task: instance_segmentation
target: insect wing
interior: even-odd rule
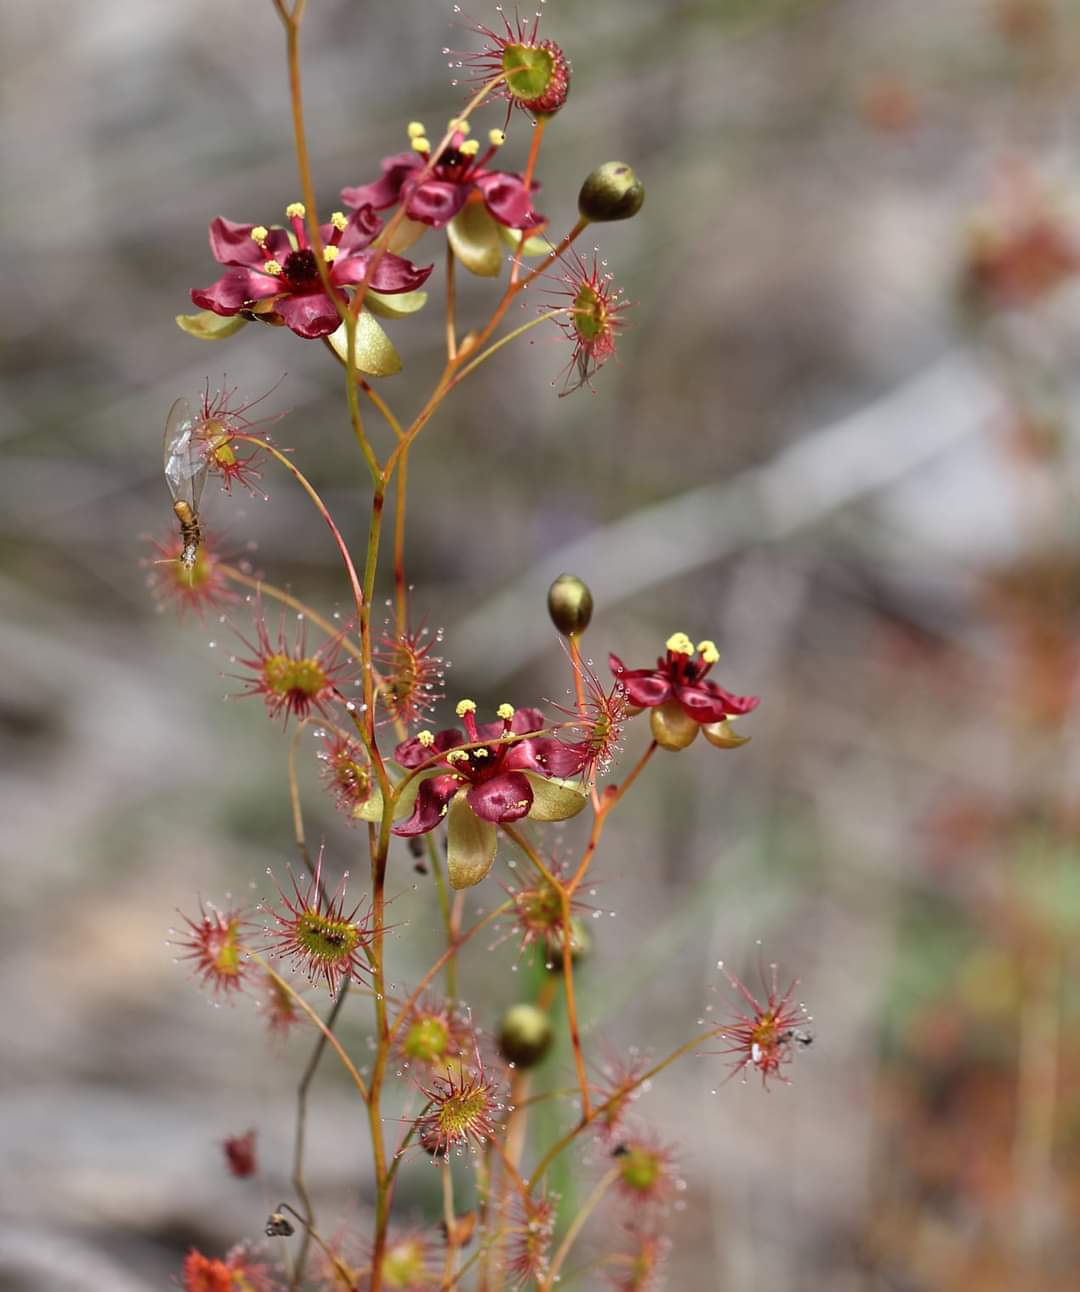
[[[174,402],[167,417],[164,440],[164,474],[174,502],[186,502],[193,513],[197,513],[209,466],[207,447],[202,437],[198,434],[199,426],[187,399],[182,397]]]

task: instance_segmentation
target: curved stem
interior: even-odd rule
[[[230,437],[234,440],[250,442],[257,445],[273,457],[291,473],[308,495],[330,530],[341,555],[352,590],[358,616],[362,623],[364,618],[365,604],[363,591],[349,552],[342,536],[320,496],[305,476],[285,454],[256,435],[237,432]]]
[[[290,1292],[295,1292],[302,1278],[310,1236],[314,1225],[314,1212],[306,1186],[304,1162],[308,1092],[326,1047],[328,1034],[332,1032],[349,990],[349,980],[345,980],[325,1021],[325,1032],[319,1035],[297,1089],[297,1118],[295,1127],[292,1182],[304,1211],[304,1230],[290,1283]]]
[[[540,315],[501,337],[458,372],[449,384],[448,391],[458,385],[465,377],[502,348],[532,328],[561,315],[574,313],[569,308],[557,308]]]
[[[540,1286],[541,1292],[549,1292],[558,1279],[560,1270],[573,1244],[592,1213],[610,1187],[618,1177],[619,1171],[618,1167],[613,1167],[603,1176],[577,1213],[555,1255],[545,1278]]]
[[[550,118],[541,116],[535,123],[523,178],[525,193],[530,193],[540,149],[546,127]],[[521,267],[520,255],[524,246],[530,235],[528,230],[521,230],[516,257],[511,267],[510,283],[516,283]]]
[[[624,1098],[629,1093],[651,1079],[685,1054],[712,1037],[723,1034],[724,1026],[718,1026],[710,1029],[678,1047],[665,1058],[643,1073],[630,1083],[622,1086],[607,1100],[593,1108],[589,1116],[583,1119],[549,1148],[527,1182],[528,1189],[531,1194],[554,1159],[575,1140],[578,1135],[617,1101]]]
[[[446,335],[447,359],[452,362],[455,358],[457,351],[455,314],[456,305],[455,258],[452,245],[447,239],[446,256]]]
[[[246,950],[248,957],[264,971],[282,991],[286,993],[293,1001],[312,1021],[325,1039],[335,1051],[364,1101],[368,1101],[368,1089],[362,1077],[336,1038],[305,999],[284,979],[273,970],[261,955],[251,950]]]
[[[343,650],[357,660],[362,662],[362,651],[344,634],[340,628],[298,598],[288,592],[225,563],[218,563],[216,568],[229,580],[272,598],[280,603],[293,609],[315,624],[330,637],[339,639]]]

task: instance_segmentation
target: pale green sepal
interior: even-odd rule
[[[371,376],[386,376],[398,373],[402,366],[401,360],[393,344],[373,315],[366,310],[360,314],[357,322],[355,352],[355,366],[357,370]],[[344,323],[327,338],[334,350],[344,362],[347,354],[347,341],[346,328]]]
[[[497,843],[497,832],[494,824],[477,817],[468,805],[465,791],[459,791],[451,802],[448,814],[447,870],[451,886],[455,889],[463,889],[479,883],[489,873],[495,858]]]
[[[418,291],[385,295],[369,289],[365,295],[364,307],[380,317],[393,318],[402,318],[421,310],[427,302],[428,294],[423,291]]]
[[[392,232],[387,249],[399,255],[408,250],[426,233],[430,231],[431,226],[421,222],[412,220],[406,217],[402,219]],[[385,229],[375,240],[372,246],[377,247],[386,244]]]
[[[500,235],[505,243],[518,254],[530,257],[549,254],[554,249],[554,245],[544,235],[535,235],[527,237],[523,246],[518,250],[522,231],[509,228],[499,223],[498,228]]]
[[[412,814],[421,782],[445,769],[431,768],[417,775],[405,786],[395,804],[394,820],[398,821]],[[380,823],[383,815],[383,801],[380,788],[374,783],[367,801],[353,808],[352,815],[354,819]]]
[[[538,821],[561,821],[577,815],[584,807],[587,801],[587,791],[581,783],[553,778],[547,778],[527,771],[523,772],[532,787],[534,797],[532,806],[528,814],[529,818]]]
[[[481,203],[468,202],[446,227],[447,236],[451,247],[461,263],[475,275],[489,277],[498,276],[506,257],[498,231],[500,227]]]
[[[205,310],[191,315],[180,314],[176,316],[176,324],[186,333],[200,340],[214,341],[226,338],[238,332],[248,320],[239,315],[226,317]]]

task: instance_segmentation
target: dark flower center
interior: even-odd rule
[[[469,159],[457,149],[450,147],[445,150],[440,156],[439,161],[439,166],[449,168],[466,167],[469,163]]]
[[[318,270],[316,257],[313,251],[307,248],[290,252],[283,265],[284,276],[292,283],[298,285],[310,285],[318,280]]]

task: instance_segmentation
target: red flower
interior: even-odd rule
[[[304,338],[322,338],[336,331],[341,322],[337,307],[324,290],[314,251],[308,244],[303,204],[293,203],[285,211],[292,229],[238,224],[219,216],[210,225],[210,246],[217,261],[231,268],[206,290],[193,289],[190,296],[196,305],[226,317],[242,313],[269,314]],[[369,264],[376,253],[370,246],[383,225],[370,206],[362,206],[348,218],[338,211],[321,229],[330,283],[335,289],[361,285],[385,294],[411,292],[422,286],[433,267],[420,268],[393,253],[384,251],[369,282]]]
[[[569,90],[571,67],[561,48],[549,39],[538,40],[540,16],[537,12],[530,28],[528,21],[517,15],[514,27],[503,14],[504,35],[478,23],[471,29],[488,42],[482,49],[463,56],[463,61],[475,70],[470,79],[479,85],[501,75],[504,79],[493,90],[492,95],[508,101],[508,114],[512,106],[518,106],[533,117],[551,115],[565,103]],[[454,52],[446,47],[444,55]]]
[[[516,1201],[509,1229],[505,1268],[510,1283],[516,1288],[521,1288],[531,1281],[542,1283],[548,1274],[550,1249],[556,1222],[556,1209],[553,1201],[546,1196],[536,1199],[526,1196]]]
[[[208,1258],[194,1248],[188,1253],[183,1266],[183,1292],[273,1292],[275,1285],[265,1264],[252,1260],[246,1247],[238,1246],[230,1251],[225,1260]]]
[[[749,713],[759,705],[759,697],[735,695],[705,678],[720,656],[712,641],[702,641],[696,649],[686,633],[675,633],[666,641],[666,656],[659,658],[655,669],[628,670],[617,656],[609,654],[610,669],[623,686],[630,704],[654,710],[651,723],[654,738],[666,749],[679,749],[688,745],[703,727],[710,742],[724,748],[743,743],[746,738],[735,736],[727,725],[727,719]]]
[[[323,764],[322,775],[325,783],[334,794],[339,810],[356,821],[355,810],[366,802],[370,794],[373,780],[370,764],[360,744],[342,733],[323,733],[324,748],[317,756]]]
[[[315,711],[330,721],[329,703],[341,698],[338,683],[347,663],[336,661],[341,637],[332,639],[308,654],[305,621],[301,616],[301,625],[296,640],[291,645],[286,638],[284,612],[280,619],[276,643],[271,640],[265,621],[260,612],[255,624],[257,640],[254,644],[237,631],[237,635],[253,655],[235,662],[254,671],[253,675],[239,678],[248,685],[240,696],[262,695],[271,718],[283,713],[286,726],[291,715],[304,722]]]
[[[190,609],[202,619],[208,610],[220,609],[239,600],[221,569],[215,540],[204,532],[191,565],[185,564],[182,558],[187,544],[183,535],[173,532],[162,540],[149,538],[157,557],[140,562],[149,568],[146,581],[160,611],[171,605],[175,606],[181,619]]]
[[[673,1149],[650,1134],[633,1136],[620,1143],[612,1152],[618,1172],[615,1184],[622,1196],[637,1207],[665,1205],[677,1192],[685,1188],[685,1182],[680,1177]]]
[[[793,980],[782,995],[778,988],[777,965],[771,963],[768,981],[762,971],[762,982],[767,994],[764,1004],[758,1001],[742,982],[732,974],[719,961],[719,966],[732,986],[749,1006],[748,1010],[736,1010],[731,1020],[716,1035],[731,1043],[716,1053],[733,1055],[732,1074],[749,1069],[759,1072],[766,1089],[771,1078],[790,1084],[780,1070],[791,1062],[795,1045],[806,1047],[813,1041],[805,1025],[811,1020],[804,1005],[792,1003],[791,998],[798,984],[798,979]]]
[[[190,929],[174,945],[185,950],[180,959],[191,960],[203,985],[212,985],[215,992],[227,993],[238,990],[245,984],[250,972],[241,941],[241,934],[247,923],[242,912],[237,909],[222,911],[211,905],[208,909],[200,903],[200,919],[194,920],[180,913]]]
[[[229,1136],[221,1143],[229,1171],[238,1178],[252,1177],[256,1169],[256,1133],[253,1129],[240,1136]]]
[[[572,344],[571,358],[565,371],[561,397],[591,383],[592,376],[615,354],[617,337],[624,327],[623,315],[630,305],[613,284],[613,277],[595,255],[591,267],[572,249],[573,262],[562,259],[563,273],[552,278],[561,285],[550,292],[556,300],[542,309],[560,308],[564,311],[555,320]]]
[[[426,626],[393,636],[385,635],[375,653],[380,676],[378,697],[391,720],[411,723],[422,719],[444,695],[442,685],[447,665],[443,657],[431,652],[442,643],[442,629],[432,636]]]
[[[378,211],[402,202],[409,218],[439,229],[446,226],[474,194],[495,221],[512,230],[532,229],[547,222],[534,209],[522,175],[486,169],[486,165],[506,137],[500,129],[489,132],[489,147],[480,155],[480,141],[468,139],[469,124],[462,121],[428,175],[420,178],[429,161],[431,146],[420,123],[414,122],[408,127],[413,150],[388,157],[382,160],[383,177],[370,184],[342,189],[341,200],[350,208],[372,207]]]
[[[397,835],[412,836],[426,833],[448,818],[448,872],[452,886],[459,889],[480,882],[494,862],[498,824],[515,822],[526,816],[543,821],[564,820],[579,813],[586,801],[583,789],[558,778],[579,773],[583,765],[582,754],[555,738],[538,736],[509,743],[496,743],[507,736],[541,732],[545,725],[541,711],[531,708],[515,710],[508,704],[499,707],[499,723],[476,725],[474,701],[464,700],[456,707],[465,729],[449,728],[434,734],[427,730],[397,746],[395,760],[408,769],[430,768],[428,776],[414,782],[413,807],[410,817],[392,828]]]
[[[452,1148],[483,1145],[497,1136],[496,1118],[504,1106],[499,1097],[497,1083],[489,1078],[478,1050],[471,1071],[459,1065],[455,1069],[447,1064],[445,1076],[435,1077],[431,1087],[419,1087],[428,1102],[428,1110],[415,1120],[418,1143],[434,1157],[446,1158]]]
[[[312,983],[319,977],[325,982],[331,994],[336,994],[342,978],[360,982],[369,969],[365,952],[370,942],[370,930],[365,918],[358,918],[363,902],[358,903],[349,913],[345,912],[345,889],[348,876],[347,871],[337,893],[332,899],[321,885],[321,870],[323,855],[321,850],[305,894],[293,876],[291,897],[278,888],[284,910],[263,907],[277,926],[266,929],[271,939],[266,949],[275,957],[287,957]]]

